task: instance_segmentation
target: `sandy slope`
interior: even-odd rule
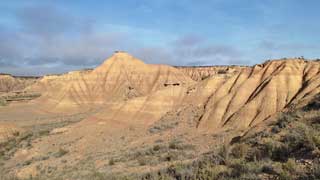
[[[269,61],[252,67],[231,67],[222,73],[220,68],[194,69],[176,68],[164,65],[148,65],[124,52],[118,52],[94,70],[74,72],[59,76],[51,76],[45,77],[29,89],[42,92],[42,97],[31,102],[35,107],[38,103],[41,112],[63,113],[68,112],[82,112],[94,108],[98,109],[96,113],[81,121],[65,127],[53,130],[51,134],[31,143],[33,148],[18,150],[16,154],[8,163],[8,167],[14,167],[17,163],[44,156],[62,148],[70,152],[62,158],[68,161],[68,166],[72,166],[90,157],[95,164],[96,168],[111,171],[141,171],[141,167],[125,162],[111,168],[107,165],[111,157],[123,156],[133,149],[137,149],[152,144],[159,139],[166,143],[177,137],[195,146],[193,154],[198,155],[207,151],[218,142],[217,135],[224,136],[228,139],[241,134],[258,124],[273,117],[276,113],[284,110],[294,103],[298,104],[318,93],[320,84],[319,75],[320,63],[315,61],[306,61],[299,59]],[[31,172],[35,173],[37,164],[45,167],[54,165],[60,168],[61,159],[51,158],[41,161],[37,161],[17,170],[20,176],[24,176]]]
[[[84,108],[92,105],[109,103],[121,101],[140,96],[144,96],[152,92],[154,92],[166,86],[183,85],[187,85],[193,83],[193,80],[175,68],[165,65],[148,65],[126,53],[122,52],[116,53],[101,65],[92,71],[88,72],[72,72],[65,75],[44,77],[39,83],[30,88],[30,90],[43,91],[45,95],[38,100],[47,104],[53,110],[64,110],[67,108]]]
[[[254,66],[251,70],[244,70],[231,77],[227,80],[211,95],[206,104],[206,109],[205,113],[201,119],[199,124],[199,128],[217,128],[223,126],[228,126],[242,128],[247,128],[265,120],[277,112],[281,111],[293,102],[298,102],[307,97],[314,95],[319,92],[319,62],[314,62],[294,59],[292,60],[288,60],[270,61],[263,64]]]

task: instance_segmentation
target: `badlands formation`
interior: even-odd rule
[[[0,94],[2,93],[6,93],[14,91],[20,91],[33,84],[37,81],[38,77],[16,77],[6,74],[0,74]]]
[[[11,137],[32,132],[27,143],[12,151],[3,166],[4,172],[13,173],[20,177],[27,177],[41,174],[54,175],[59,172],[70,173],[77,171],[85,173],[89,168],[106,173],[128,173],[153,171],[169,165],[177,161],[181,162],[194,160],[200,155],[212,150],[217,144],[227,143],[236,137],[242,136],[252,129],[263,127],[265,123],[273,121],[277,114],[302,105],[319,93],[320,89],[320,62],[300,59],[275,60],[248,67],[233,66],[209,67],[174,67],[166,65],[155,65],[147,64],[124,52],[117,52],[102,64],[93,70],[71,72],[63,75],[45,76],[24,88],[23,92],[38,92],[41,96],[30,101],[14,102],[0,108],[0,137],[9,141]],[[6,91],[14,89],[10,83],[16,80],[0,80],[0,88]],[[160,149],[156,159],[147,154],[149,149],[156,146]],[[168,143],[175,155],[168,157],[168,150],[161,151]],[[183,152],[176,152],[180,148],[174,148],[175,143],[182,147]]]

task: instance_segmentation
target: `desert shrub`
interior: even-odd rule
[[[274,126],[273,128],[272,126],[271,132],[275,133],[275,134],[280,132],[281,130],[278,126]]]
[[[0,97],[0,106],[6,106],[7,105],[7,101],[3,98]]]
[[[171,142],[170,140],[169,147],[171,149],[183,149],[182,145],[181,147],[181,142],[177,140],[172,140]]]
[[[20,141],[31,140],[32,136],[34,135],[33,132],[28,132],[21,134],[21,136],[19,138]]]
[[[152,127],[149,128],[149,132],[153,134],[153,133],[157,133],[171,129],[175,128],[179,123],[180,122],[175,121],[169,121],[163,120],[159,120],[159,121],[155,123]]]
[[[277,146],[274,146],[271,153],[271,159],[275,161],[279,161],[283,162],[287,161],[290,155],[290,151],[287,145],[285,144],[281,144]]]
[[[41,136],[45,136],[49,135],[50,131],[48,130],[43,130],[39,131],[38,135]]]
[[[87,179],[94,180],[100,180],[113,179],[111,178],[110,178],[106,175],[97,171],[95,171],[91,172],[88,176],[87,174],[85,178]]]
[[[249,170],[247,166],[246,162],[240,159],[239,159],[236,161],[231,163],[229,167],[231,168],[230,176],[233,177],[240,177],[241,175],[249,172]]]
[[[276,124],[276,126],[282,129],[283,128],[287,127],[287,125],[291,122],[295,121],[297,118],[297,116],[295,114],[291,113],[283,113],[279,115],[278,120]]]
[[[133,179],[149,180],[173,180],[173,177],[168,174],[166,170],[164,171],[165,170],[161,170],[158,172],[150,172],[139,177],[140,178],[135,178]]]
[[[314,141],[314,137],[311,129],[309,129],[306,125],[302,123],[297,123],[294,128],[291,128],[289,132],[285,134],[285,135],[281,141],[287,144],[290,151],[289,153],[293,153],[300,156],[307,155],[316,148],[316,145]]]
[[[196,176],[197,179],[219,179],[226,175],[227,173],[227,168],[225,166],[217,165],[215,166],[207,166],[203,168],[201,168],[197,171]]]
[[[279,175],[279,180],[292,180],[292,175],[289,175],[291,174],[287,171],[281,171]]]
[[[200,167],[200,168],[207,167],[209,165],[222,165],[224,164],[224,160],[219,156],[215,153],[217,152],[210,152],[206,154],[199,158],[195,161],[194,160],[193,166]]]
[[[222,145],[222,146],[218,148],[217,157],[218,155],[221,159],[223,163],[223,164],[227,165],[225,164],[228,164],[230,152],[230,146],[227,144],[226,144]]]
[[[159,145],[154,145],[153,147],[153,151],[159,151],[161,148],[161,146]]]
[[[262,166],[263,166],[262,162],[248,162],[243,159],[234,159],[236,160],[232,160],[232,161],[228,167],[232,170],[229,172],[229,176],[233,178],[242,177],[241,179],[256,179],[258,174],[262,172]]]
[[[60,148],[54,155],[54,157],[59,158],[67,154],[69,151],[62,148]]]
[[[304,107],[303,108],[304,111],[319,110],[320,109],[320,105],[319,96],[318,98],[314,100],[309,103]]]
[[[0,172],[0,180],[19,180],[19,178],[12,174],[7,174],[4,172]]]
[[[27,166],[31,164],[32,162],[32,160],[28,160],[24,162],[23,161],[22,166]]]
[[[246,159],[250,161],[259,161],[271,159],[274,161],[277,161],[286,162],[290,156],[290,149],[288,144],[284,142],[279,142],[278,140],[271,138],[263,138],[259,139],[260,143],[255,145],[247,151],[247,154]]]
[[[110,159],[108,164],[111,166],[115,165],[115,160],[112,158]]]
[[[167,169],[167,173],[172,177],[175,179],[191,179],[189,178],[193,177],[194,173],[193,172],[191,167],[190,169],[190,167],[186,165],[181,163],[177,163],[177,164],[172,165]]]
[[[253,161],[262,160],[264,158],[265,154],[260,148],[256,147],[255,147],[253,148],[252,148],[248,150],[247,159],[249,161]]]
[[[275,156],[275,152],[277,148],[280,148],[278,147],[283,145],[282,144],[271,138],[267,138],[269,139],[264,139],[262,146],[264,147],[264,149],[265,157],[270,158],[274,156]]]
[[[273,134],[267,131],[263,131],[259,132],[254,134],[254,135],[247,137],[243,143],[245,142],[253,146],[261,144],[260,141],[261,143],[261,139],[271,137]]]
[[[143,166],[147,165],[148,161],[146,157],[139,157],[137,160],[139,165],[142,166]]]
[[[231,153],[233,157],[238,158],[244,158],[247,154],[250,147],[249,146],[249,145],[242,143],[244,144],[237,144],[232,148]]]
[[[172,151],[167,152],[162,158],[161,157],[162,161],[173,161],[178,160],[181,154],[178,152]]]
[[[297,170],[297,165],[295,161],[295,160],[290,158],[285,164],[284,162],[282,166],[283,168],[283,169],[291,173],[295,173]]]
[[[316,160],[315,162],[314,160],[311,171],[311,176],[315,178],[319,178],[320,176],[320,164],[319,160]]]
[[[157,139],[156,141],[155,139],[155,143],[161,143],[165,142],[161,139]]]
[[[314,135],[313,137],[313,141],[317,147],[318,148],[320,148],[320,135]]]
[[[270,164],[264,164],[261,169],[261,172],[268,174],[273,174],[273,175],[277,174],[277,173],[274,167]]]

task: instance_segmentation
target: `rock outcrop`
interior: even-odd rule
[[[205,109],[198,122],[197,129],[215,130],[224,127],[233,127],[244,129],[255,125],[269,118],[274,114],[283,110],[293,103],[299,103],[309,96],[317,94],[320,90],[320,84],[319,75],[320,63],[316,61],[308,61],[297,59],[269,61],[252,67],[240,67],[236,66],[226,67],[197,67],[193,68],[178,67],[174,68],[166,65],[152,65],[146,64],[124,52],[117,52],[100,66],[91,71],[84,71],[72,72],[64,75],[45,77],[31,88],[44,92],[42,97],[38,101],[47,105],[52,109],[77,108],[81,107],[108,104],[109,108],[102,112],[104,118],[108,117],[117,120],[129,118],[141,121],[145,118],[151,123],[157,120],[168,111],[190,104],[201,106]],[[105,112],[110,115],[106,117]]]
[[[243,69],[249,68],[251,67],[241,66],[176,66],[176,67],[187,75],[191,77],[192,79],[196,81],[200,81],[211,77],[218,74],[230,74],[238,72],[242,70]]]
[[[15,77],[8,74],[0,74],[0,94],[2,93],[6,93],[14,91],[20,91],[33,84],[38,80],[38,77]]]
[[[256,65],[251,69],[244,69],[225,79],[220,83],[219,87],[215,88],[205,104],[205,112],[199,122],[199,128],[208,129],[214,129],[227,126],[243,129],[253,126],[261,122],[266,120],[276,113],[282,111],[286,108],[302,101],[306,98],[311,97],[320,92],[320,84],[319,77],[320,63],[315,61],[306,61],[298,59],[292,59],[290,60],[281,60],[269,61],[260,65]],[[218,80],[214,76],[206,81],[212,83]]]
[[[86,71],[72,72],[64,75],[44,77],[41,81],[30,88],[30,90],[43,92],[43,96],[38,100],[49,105],[53,109],[76,108],[98,104],[103,104],[127,100],[136,97],[145,96],[160,89],[172,86],[187,86],[195,82],[192,79],[177,69],[166,65],[152,65],[146,64],[130,55],[124,52],[118,52],[108,59],[101,65],[91,71]]]

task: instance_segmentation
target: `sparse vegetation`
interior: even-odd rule
[[[59,149],[54,155],[54,157],[59,158],[67,154],[69,151],[65,149],[61,148],[59,148]]]
[[[7,102],[4,98],[0,97],[0,106],[6,106],[7,104]]]
[[[290,180],[295,179],[317,179],[320,177],[319,154],[319,144],[320,128],[319,123],[320,113],[317,112],[320,108],[313,100],[306,106],[292,112],[284,113],[280,114],[278,121],[270,126],[266,132],[266,130],[247,136],[240,138],[238,142],[231,145],[225,144],[215,150],[211,153],[190,164],[179,164],[173,165],[167,169],[155,174],[150,173],[146,175],[142,179],[168,178],[166,179],[263,179],[261,178],[270,179]],[[176,143],[172,143],[169,147],[176,149]]]
[[[215,68],[213,75],[205,70],[196,77],[214,76],[202,82],[185,82],[179,79],[180,73],[167,71],[165,66],[159,71],[148,70],[144,73],[150,73],[150,78],[146,82],[144,76],[139,74],[144,68],[139,69],[131,79],[130,68],[125,68],[128,73],[125,78],[117,77],[120,73],[115,74],[116,80],[112,75],[113,71],[109,69],[103,78],[94,71],[89,78],[70,73],[68,78],[77,81],[64,89],[65,83],[55,82],[50,84],[56,92],[46,95],[52,99],[42,98],[32,106],[25,108],[23,103],[14,103],[13,107],[19,108],[19,132],[10,133],[10,139],[0,145],[0,176],[12,173],[40,174],[35,179],[77,179],[82,180],[91,179],[95,180],[110,179],[138,179],[149,180],[158,179],[199,180],[214,179],[242,179],[246,180],[267,179],[285,180],[290,179],[319,179],[320,175],[320,98],[318,97],[305,106],[305,104],[317,89],[313,88],[318,84],[313,84],[308,87],[304,84],[313,81],[317,73],[315,68],[310,68],[302,61],[291,66],[281,61],[274,63],[258,65],[249,70],[243,69]],[[282,87],[271,93],[277,102],[266,100],[270,90],[279,84],[290,87],[295,85],[290,78],[283,78],[282,74],[288,74],[297,69],[300,73],[303,68],[295,68],[303,64],[305,77],[297,83],[297,90],[310,91],[302,99],[296,98],[292,90],[282,91]],[[39,96],[18,93],[6,96],[0,104],[5,105],[10,102],[31,99]],[[89,108],[96,109],[92,116],[81,122],[84,114],[64,115],[78,110]],[[124,63],[110,63],[115,70],[126,67]],[[22,116],[30,111],[35,111],[31,120]],[[273,116],[288,102],[294,102],[285,107],[278,117]],[[246,123],[234,126],[233,123],[242,119]],[[5,106],[2,112],[8,109],[9,115],[16,113]],[[247,84],[247,78],[255,78],[262,77]],[[17,179],[14,175],[0,178]],[[299,109],[295,109],[295,102],[299,100]],[[147,86],[140,90],[139,84]],[[40,109],[37,103],[45,104]],[[50,116],[48,121],[46,115],[49,111]],[[245,108],[237,107],[244,103]],[[100,82],[96,87],[95,79]],[[102,103],[108,99],[111,103]],[[247,117],[246,111],[252,111]],[[277,105],[270,108],[268,104]],[[153,95],[149,96],[149,88]],[[123,81],[138,81],[136,83]],[[291,82],[281,84],[286,80]],[[55,109],[62,114],[56,114]],[[69,125],[76,122],[80,122],[75,125]],[[127,100],[139,96],[137,99]],[[237,95],[238,91],[244,94]],[[281,78],[276,77],[281,73]],[[281,64],[274,67],[273,64]],[[98,106],[93,102],[99,102]],[[268,117],[265,121],[259,121]],[[197,127],[199,131],[194,132]]]
[[[144,174],[132,174],[125,176],[120,175],[110,176],[94,170],[90,174],[81,177],[100,180],[105,179],[143,179],[147,180],[156,179],[238,179],[278,179],[282,180],[293,179],[316,179],[320,176],[319,149],[319,144],[320,128],[318,118],[320,117],[320,113],[316,113],[317,109],[304,107],[302,109],[292,112],[280,114],[277,122],[270,125],[267,130],[259,132],[242,137],[235,143],[231,145],[225,144],[204,155],[195,161],[187,162],[179,161],[180,158],[185,159],[186,153],[194,147],[177,139],[173,139],[166,144],[162,141],[157,142],[153,146],[138,150],[129,155],[127,161],[134,160],[140,166],[151,166],[163,162],[168,162],[173,163],[168,167],[155,172],[151,172]],[[113,166],[118,162],[120,163],[125,159],[121,158],[111,158],[109,161],[109,166]],[[61,147],[54,157],[60,158],[69,152]],[[23,141],[33,136],[29,134],[17,134]],[[41,131],[38,134],[48,135],[48,131]],[[309,105],[314,106],[313,102]],[[31,161],[26,163],[32,163]]]
[[[0,106],[4,106],[9,104],[10,102],[15,101],[20,101],[31,100],[39,97],[42,95],[39,93],[10,93],[0,96]]]
[[[111,166],[115,165],[115,161],[112,157],[109,161],[109,165]]]

